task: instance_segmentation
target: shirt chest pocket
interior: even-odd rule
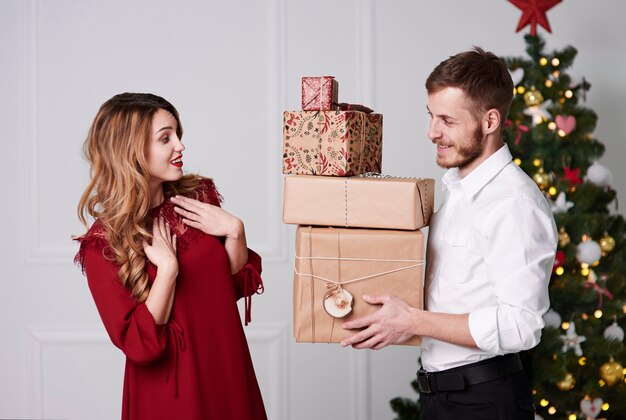
[[[459,228],[460,227],[450,226],[444,236],[444,241],[447,247],[453,248],[457,248],[461,250],[467,248],[469,244],[469,229]]]
[[[450,226],[444,235],[444,258],[441,267],[443,278],[447,279],[456,283],[463,282],[466,277],[468,266],[468,255],[470,244],[470,233],[469,229]]]

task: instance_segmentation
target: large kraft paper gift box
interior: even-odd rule
[[[286,111],[283,116],[283,174],[299,174],[341,176],[353,176],[368,172],[381,172],[382,150],[382,114],[368,114],[357,111]]]
[[[296,255],[294,279],[294,334],[297,342],[337,343],[359,331],[341,329],[342,323],[375,312],[381,306],[369,304],[362,300],[363,294],[378,295],[386,294],[398,296],[414,307],[423,309],[423,297],[424,235],[419,231],[403,231],[313,227],[299,226],[296,235]],[[401,344],[418,345],[421,339],[416,336]],[[343,292],[348,292],[352,297],[352,306],[344,305],[349,298]],[[340,317],[331,316],[331,312],[338,316],[345,315]]]
[[[434,200],[434,180],[418,178],[370,177],[325,177],[301,175],[284,177],[283,222],[289,224],[392,229],[415,230],[428,225],[433,212]]]

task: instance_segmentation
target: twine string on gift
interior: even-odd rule
[[[348,179],[344,177],[344,215],[345,227],[349,227],[348,218]]]
[[[341,251],[340,236],[338,231],[336,235],[337,241],[336,240],[337,248],[337,252],[336,250],[337,260],[337,273],[336,277],[340,286],[341,282]],[[332,342],[332,340],[334,329],[336,318],[332,318],[329,340],[330,341]],[[313,281],[315,279],[312,279],[312,283]],[[341,286],[337,287],[341,288]]]
[[[311,298],[310,305],[311,320],[312,336],[312,341],[315,342],[315,328],[314,305],[314,279],[311,279],[310,285],[311,289],[311,293],[310,294]],[[313,255],[312,242],[312,228],[310,225],[309,228],[308,240],[309,246],[309,255]],[[309,262],[309,268],[311,273],[313,273],[313,262],[312,258]]]
[[[428,185],[427,181],[422,183],[417,183],[418,194],[421,204],[422,215],[424,224],[428,224],[427,214],[432,214],[434,209],[427,209],[426,207],[428,204]],[[405,177],[386,175],[380,173],[374,172],[365,172],[367,173],[360,174],[359,177],[366,178],[371,178],[388,179],[390,178],[407,179],[425,181],[425,179],[420,177]],[[346,216],[346,228],[347,226],[347,197],[345,206]],[[424,190],[424,197],[422,197],[422,191],[420,186],[423,186]],[[346,192],[347,190],[347,184],[346,186]],[[347,183],[347,179],[345,182]]]
[[[340,239],[340,234],[337,230],[337,257],[317,256],[313,256],[312,242],[312,226],[308,226],[308,244],[309,256],[295,256],[295,260],[308,260],[309,264],[309,273],[303,273],[298,270],[297,264],[294,265],[294,272],[297,276],[310,278],[310,302],[311,328],[311,341],[316,342],[315,336],[316,332],[315,323],[315,280],[324,281],[327,285],[331,284],[340,288],[345,285],[398,272],[420,267],[424,265],[424,260],[408,259],[391,259],[342,257],[340,253],[341,248]],[[351,279],[342,281],[341,276],[341,270],[340,266],[342,261],[365,262],[380,262],[403,263],[409,263],[411,264],[393,269]],[[313,274],[313,260],[330,261],[337,261],[337,269],[336,280]],[[336,320],[333,318],[331,324],[331,330],[328,342],[332,342],[332,337]],[[304,288],[302,288],[301,293],[300,302],[302,302],[302,292]]]
[[[407,260],[385,259],[367,259],[347,258],[325,257],[304,257],[296,256],[295,260],[329,260],[352,261],[383,262],[410,262],[415,264],[405,266],[390,270],[385,271],[344,281],[331,279],[313,274],[314,273],[303,273],[298,271],[296,266],[294,270],[296,275],[308,277],[337,285],[344,285],[360,281],[382,276],[393,273],[419,267],[424,265],[424,260]]]

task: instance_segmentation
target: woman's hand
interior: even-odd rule
[[[143,244],[143,248],[149,261],[156,266],[161,271],[166,271],[175,277],[178,272],[178,263],[176,255],[177,248],[176,241],[176,235],[171,234],[170,226],[165,221],[163,217],[158,217],[153,220],[153,231],[152,244],[148,244],[144,239]]]
[[[171,198],[172,202],[176,205],[175,210],[183,219],[183,223],[210,235],[226,238],[224,245],[229,258],[231,273],[237,273],[244,265],[248,258],[244,224],[241,220],[227,212],[218,206],[216,206],[186,197],[177,195]]]
[[[215,236],[236,239],[244,235],[244,227],[242,221],[219,207],[193,199],[178,195],[170,199],[176,205],[175,211],[183,217],[183,222],[187,225],[195,228],[207,234]]]

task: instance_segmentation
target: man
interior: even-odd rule
[[[378,349],[404,341],[413,335],[423,336],[421,353],[422,367],[418,373],[422,419],[534,419],[530,388],[517,352],[537,346],[544,325],[542,317],[549,307],[548,285],[557,243],[556,228],[548,202],[531,179],[512,161],[512,157],[502,138],[502,130],[512,100],[513,84],[506,65],[492,53],[476,48],[451,57],[438,65],[426,80],[430,121],[428,136],[437,148],[437,164],[449,169],[441,179],[449,194],[446,202],[431,220],[428,242],[425,293],[426,311],[413,308],[395,296],[363,296],[366,302],[382,306],[374,314],[343,324],[346,329],[366,328],[342,342],[343,346]]]

